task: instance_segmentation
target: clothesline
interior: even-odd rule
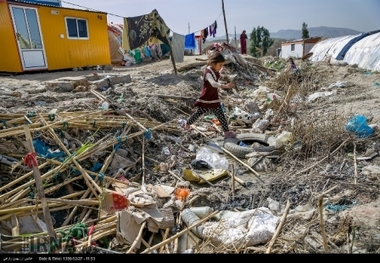
[[[126,18],[124,16],[116,15],[118,14],[109,13],[104,11],[98,10],[91,8],[75,4],[70,2],[64,1],[61,0],[61,3],[63,3],[75,6],[86,9],[86,10],[90,10],[100,12],[104,12],[108,14],[109,15],[122,18]],[[205,29],[202,29],[195,31],[191,33],[189,34],[191,34],[195,33],[194,34],[203,30]],[[222,11],[220,14],[215,20],[216,22],[219,19],[222,14]],[[173,33],[174,31],[170,29],[170,26],[169,28]],[[210,25],[212,24],[211,22]],[[186,33],[185,35],[187,35]]]

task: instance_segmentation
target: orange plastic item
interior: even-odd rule
[[[220,126],[221,125],[218,119],[212,119],[212,122],[217,125]]]
[[[187,188],[176,188],[174,192],[174,193],[176,197],[176,199],[184,201],[187,199],[190,194],[190,190]]]

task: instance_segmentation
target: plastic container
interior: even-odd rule
[[[188,227],[191,226],[199,221],[200,219],[194,212],[189,209],[184,209],[181,214],[181,218],[182,220]],[[191,229],[191,231],[196,235],[201,238],[203,238],[203,231],[204,227],[201,225],[198,226]]]
[[[191,207],[190,209],[194,214],[200,218],[203,218],[209,215],[213,212],[213,209],[211,207],[207,206],[202,206],[204,207]]]

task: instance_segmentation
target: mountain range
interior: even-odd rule
[[[351,29],[332,27],[321,26],[319,27],[309,27],[308,29],[309,33],[309,37],[315,37],[330,38],[343,36],[350,35],[355,35],[360,34],[365,32],[356,31]],[[277,32],[270,33],[270,37],[273,38],[288,40],[297,39],[302,39],[302,31],[300,30],[286,29],[288,30],[280,30]],[[236,35],[228,34],[230,39],[234,39]],[[225,35],[217,39],[226,39]],[[240,38],[240,34],[237,34],[236,38],[238,39]],[[251,32],[247,32],[248,38],[250,33]]]
[[[339,37],[349,35],[355,35],[360,34],[365,32],[363,32],[358,31],[354,30],[345,28],[341,28],[331,27],[321,26],[319,27],[309,27],[308,29],[310,38],[311,37],[317,37],[328,38]],[[271,38],[277,38],[290,40],[291,39],[301,39],[302,37],[302,31],[300,30],[293,30],[290,29],[286,30],[279,30],[278,32],[274,33],[270,33]]]

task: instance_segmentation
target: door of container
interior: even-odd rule
[[[12,16],[14,26],[15,34],[18,44],[22,63],[24,70],[38,70],[47,69],[47,66],[45,52],[41,34],[41,31],[39,22],[37,9],[28,7],[12,6],[11,4],[10,8]]]

